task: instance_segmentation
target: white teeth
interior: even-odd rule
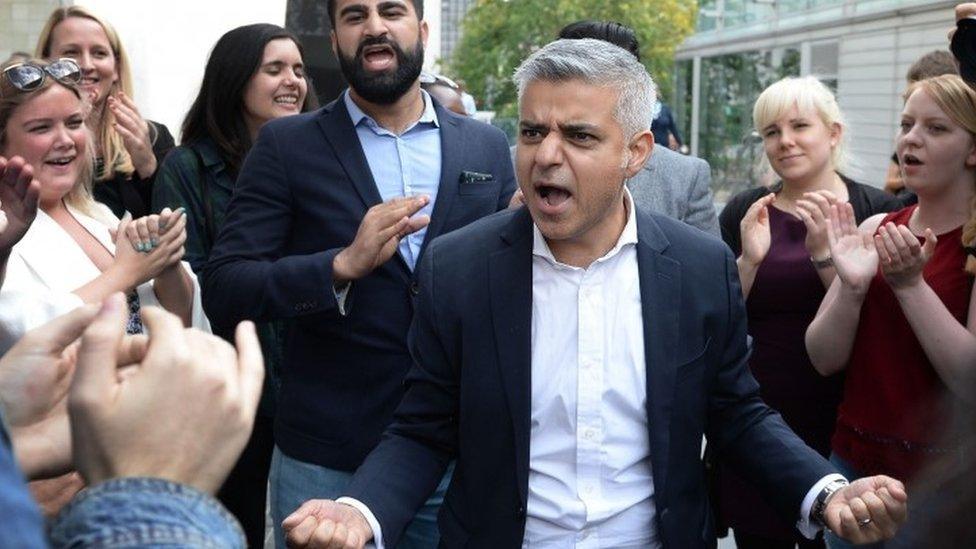
[[[296,96],[283,96],[281,97],[277,97],[273,100],[277,103],[293,105],[298,103],[298,99]]]

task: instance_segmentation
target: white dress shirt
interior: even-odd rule
[[[643,322],[636,251],[637,235],[636,216],[627,193],[627,224],[613,249],[585,269],[562,264],[555,259],[538,227],[534,227],[531,344],[532,355],[531,418],[527,513],[524,548],[654,547],[659,545],[654,522],[653,484],[646,410],[646,377]]]
[[[656,365],[646,363],[644,352],[644,331],[636,247],[638,232],[631,195],[625,190],[628,220],[614,248],[585,269],[564,265],[555,259],[538,227],[533,226],[531,353],[531,415],[528,490],[523,549],[660,548],[655,521],[654,488],[646,410],[646,371]],[[809,512],[818,493],[838,475],[829,475],[813,485],[802,503],[797,528],[811,539],[820,528],[809,522]],[[351,498],[338,499],[363,512],[374,533],[376,547],[382,549],[382,534],[377,520],[365,505]]]

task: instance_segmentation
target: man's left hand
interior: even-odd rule
[[[872,543],[893,538],[900,526],[907,518],[907,494],[902,483],[890,477],[880,475],[859,479],[839,490],[830,498],[824,511],[824,517],[827,527],[838,536],[854,544]]]

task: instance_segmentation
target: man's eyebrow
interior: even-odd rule
[[[364,13],[368,11],[364,4],[352,4],[341,8],[339,15],[342,16],[352,13]]]
[[[406,8],[406,2],[402,1],[389,0],[381,3],[377,7],[378,11],[395,8]]]
[[[576,123],[560,124],[559,127],[563,133],[586,133],[595,132],[598,128],[596,125],[588,123],[584,123]]]
[[[523,129],[533,129],[537,130],[539,129],[543,129],[546,125],[529,120],[521,120],[519,126]]]

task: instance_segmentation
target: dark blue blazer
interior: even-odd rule
[[[368,276],[353,283],[346,302],[347,316],[340,315],[333,290],[332,261],[339,250],[351,243],[368,208],[382,201],[345,105],[340,99],[317,111],[271,121],[263,127],[244,164],[222,228],[202,274],[202,294],[205,311],[217,330],[225,333],[240,320],[289,319],[275,432],[277,445],[290,457],[336,469],[353,471],[377,443],[404,391],[402,383],[411,363],[405,339],[413,313],[414,276],[399,253]],[[516,187],[506,139],[499,129],[448,112],[435,102],[441,132],[442,164],[438,194],[423,248],[432,239],[506,207]],[[465,171],[492,175],[488,178],[461,177]]]
[[[433,241],[419,269],[421,291],[409,339],[415,364],[407,379],[407,392],[385,437],[355,475],[348,494],[367,504],[380,522],[386,546],[393,547],[408,521],[436,484],[449,460],[457,458],[455,472],[439,516],[440,533],[445,547],[518,548],[523,538],[528,485],[531,401],[532,224],[526,209],[495,215]],[[658,529],[665,548],[714,547],[715,535],[701,458],[702,434],[791,521],[796,521],[805,493],[834,468],[793,434],[778,415],[761,401],[757,384],[749,370],[745,312],[734,259],[723,242],[675,220],[637,210],[638,254],[647,375],[647,413]]]

